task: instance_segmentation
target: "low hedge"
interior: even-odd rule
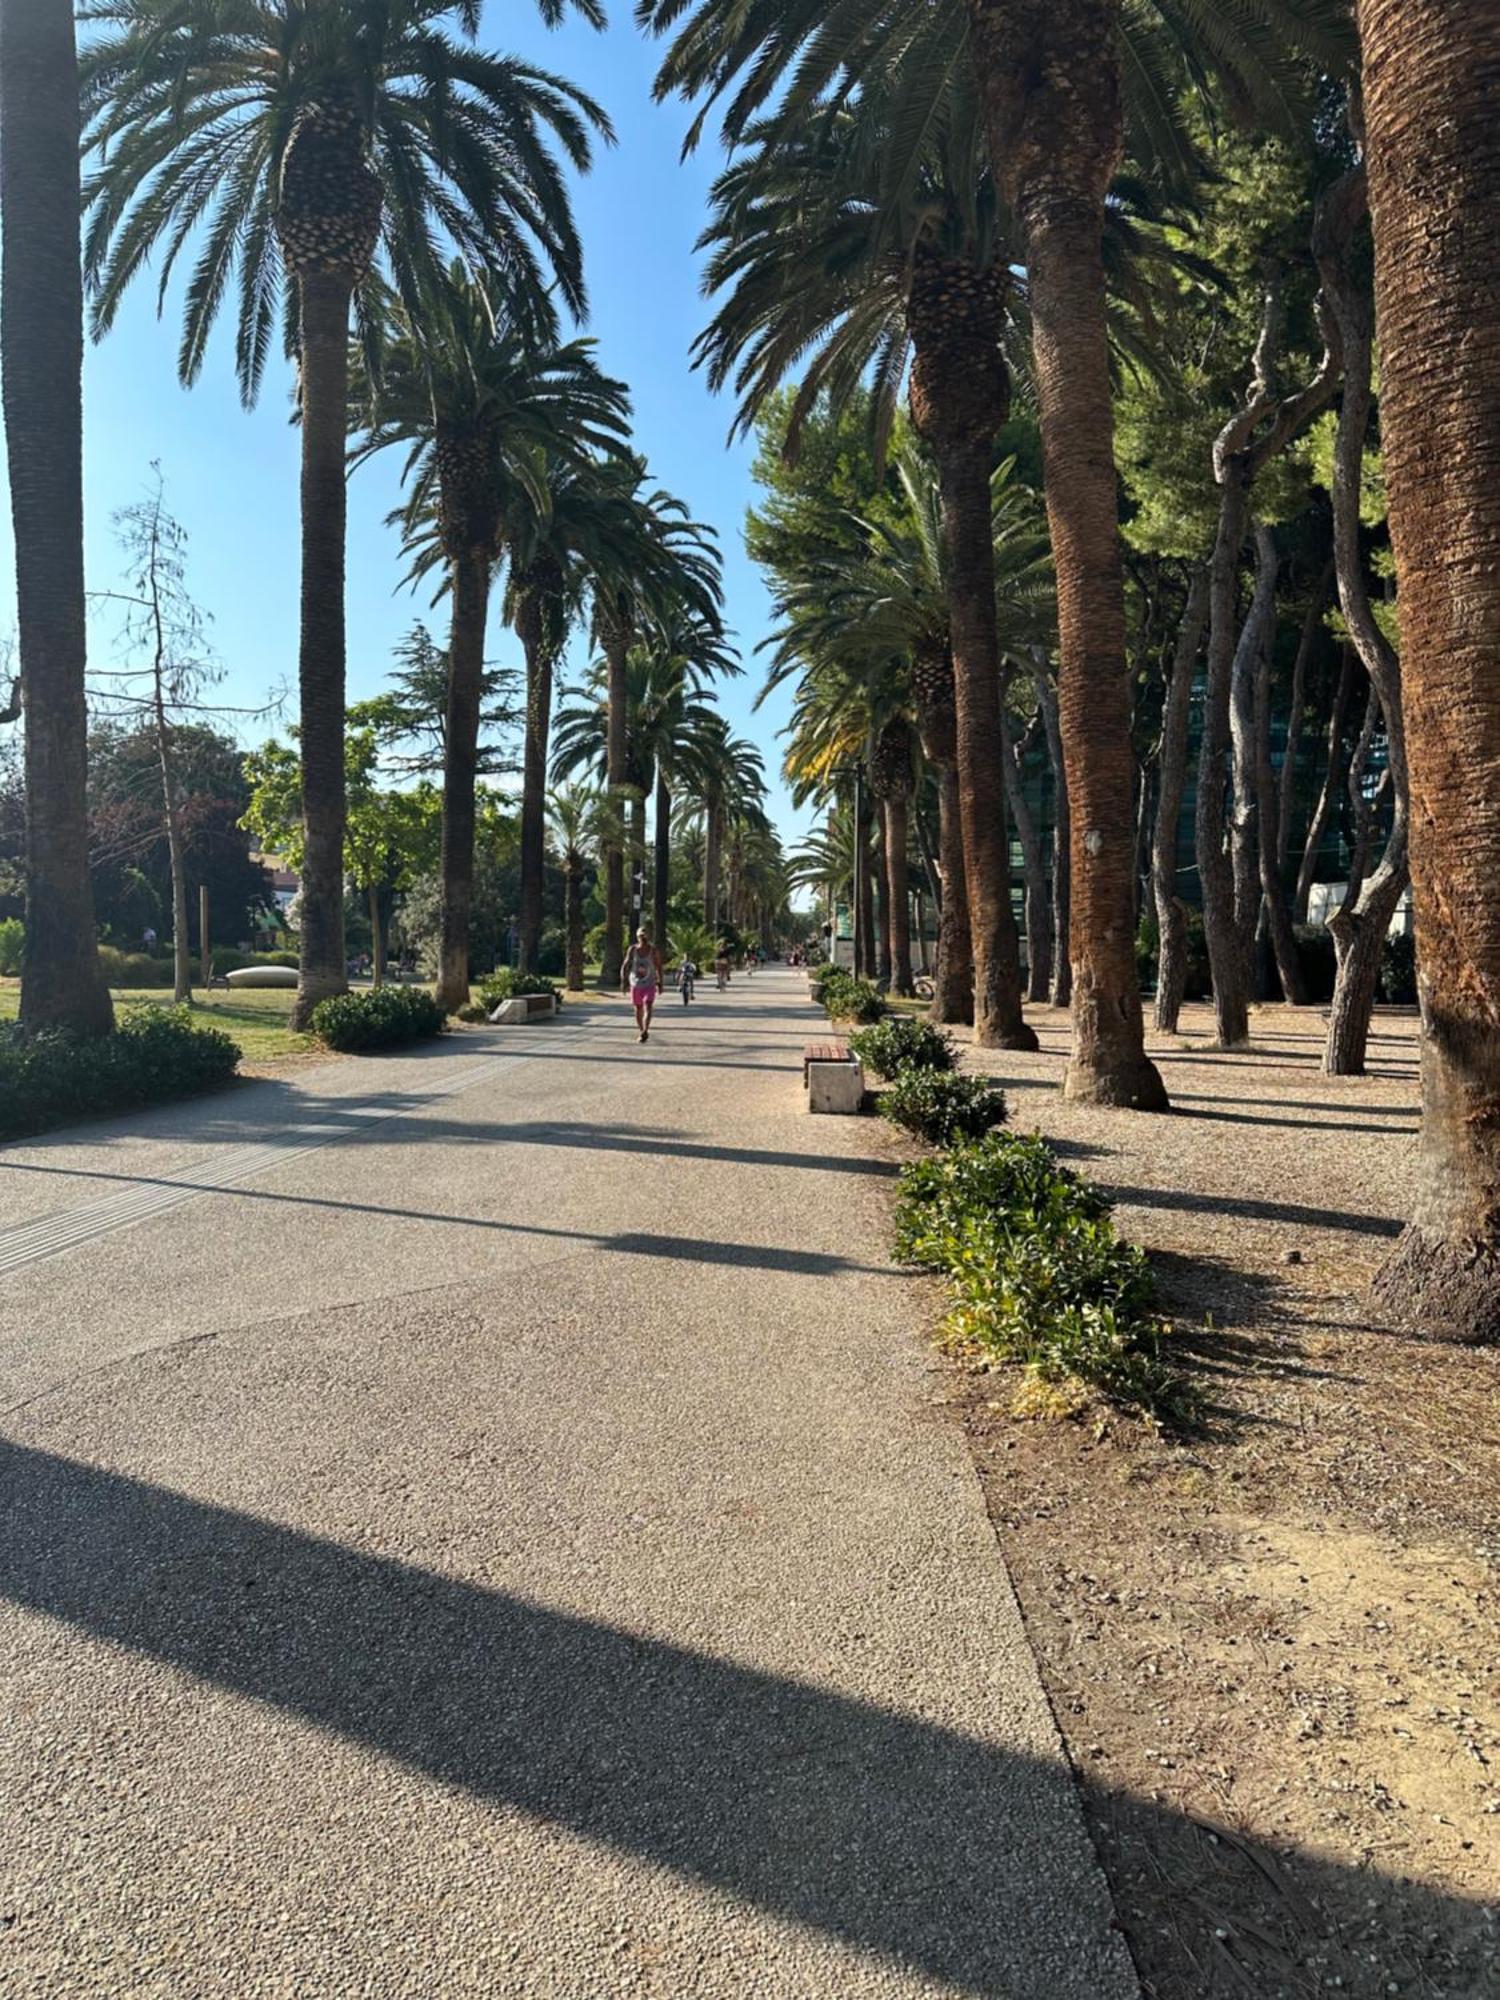
[[[948,1074],[928,1069],[906,1069],[880,1096],[878,1107],[882,1115],[905,1130],[935,1146],[944,1148],[964,1139],[976,1139],[1006,1119],[1006,1105],[1003,1093],[985,1078],[961,1074]]]
[[[397,1046],[442,1033],[447,1013],[428,989],[414,986],[389,986],[376,990],[331,996],[312,1009],[311,1028],[328,1046],[340,1052],[360,1053]]]
[[[125,1015],[114,1033],[92,1039],[48,1032],[26,1039],[14,1030],[0,1040],[0,1138],[13,1138],[77,1119],[103,1116],[221,1087],[233,1076],[241,1054],[236,1044],[219,1030],[194,1026],[187,1009],[144,1007]]]
[[[874,984],[866,980],[856,979],[840,969],[817,984],[817,998],[831,1019],[848,1019],[860,1024],[871,1024],[884,1018],[890,1009]]]
[[[124,951],[116,947],[102,944],[97,949],[106,984],[113,989],[145,989],[172,988],[175,980],[174,960],[170,954],[164,956]]]
[[[554,980],[543,975],[524,974],[509,968],[502,968],[484,977],[480,985],[479,992],[480,1001],[488,1013],[501,1001],[509,998],[528,995],[551,995],[561,1003],[562,990]]]
[[[1117,1237],[1105,1198],[1062,1168],[1041,1139],[995,1133],[902,1170],[895,1247],[899,1260],[943,1273],[951,1304],[942,1329],[946,1338],[966,1351],[1024,1366],[1027,1380],[1016,1409],[1070,1412],[1085,1405],[1094,1392],[1154,1417],[1182,1413],[1189,1402],[1184,1385],[1163,1357],[1169,1326],[1154,1310],[1154,1283],[1143,1251]]]
[[[860,1060],[879,1075],[891,1079],[908,1070],[943,1072],[953,1070],[955,1058],[953,1040],[932,1023],[897,1013],[864,1029],[850,1037],[850,1048]]]

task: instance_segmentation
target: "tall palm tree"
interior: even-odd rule
[[[1381,1299],[1402,1322],[1434,1338],[1500,1343],[1500,707],[1495,700],[1500,628],[1500,327],[1500,146],[1494,112],[1500,68],[1500,14],[1462,0],[1359,0],[1381,377],[1381,431],[1400,604],[1402,689],[1410,786],[1410,845],[1423,1016],[1421,1173],[1412,1220],[1377,1282]]]
[[[712,531],[693,520],[684,504],[664,489],[646,490],[646,463],[639,459],[622,460],[616,470],[616,504],[623,518],[613,544],[619,558],[593,577],[593,627],[608,670],[609,762],[607,782],[623,805],[628,788],[628,657],[645,621],[687,616],[709,623],[717,618],[720,599],[720,562]],[[624,856],[617,843],[606,852],[605,939],[600,980],[603,990],[614,991],[620,982],[624,897]]]
[[[904,101],[899,87],[887,97],[872,77],[852,110],[792,134],[771,126],[751,129],[749,150],[722,175],[715,188],[708,281],[721,295],[716,317],[699,344],[716,387],[733,378],[740,394],[740,425],[750,423],[791,366],[806,369],[793,413],[792,434],[820,392],[850,397],[873,368],[879,433],[888,431],[910,358],[909,402],[914,425],[931,452],[941,483],[955,713],[957,787],[975,971],[975,1034],[983,1045],[1035,1048],[1035,1034],[1022,1020],[1019,959],[1009,885],[1009,848],[1000,771],[999,662],[988,488],[998,435],[1009,414],[1010,378],[1003,351],[1010,286],[1009,260],[972,94],[954,90],[903,184],[892,184],[892,162],[903,157],[892,130]]]
[[[525,488],[545,451],[564,461],[624,445],[630,404],[625,386],[599,371],[590,341],[536,341],[493,280],[472,280],[455,264],[443,293],[415,320],[392,290],[382,287],[369,336],[356,353],[353,372],[355,422],[362,428],[356,460],[396,443],[406,445],[410,491],[401,517],[409,540],[418,546],[418,572],[439,558],[444,566],[451,615],[444,768],[442,856],[442,922],[437,993],[456,1012],[468,999],[477,750],[491,581],[502,552],[507,487],[520,486],[529,501],[545,506],[545,496]]]
[[[698,741],[707,737],[718,716],[704,696],[706,681],[716,674],[737,674],[741,668],[716,627],[684,617],[663,628],[655,644],[647,649],[650,663],[636,720],[642,751],[654,768],[653,831],[653,930],[659,948],[666,949],[668,904],[670,895],[671,824],[674,794],[692,778]]]
[[[750,806],[760,810],[766,793],[764,767],[760,751],[749,741],[733,734],[725,717],[716,713],[696,738],[689,777],[694,811],[702,821],[704,926],[711,932],[718,926],[725,833],[731,816]]]
[[[0,9],[0,367],[16,561],[19,648],[25,719],[26,939],[19,1017],[28,1031],[57,1027],[94,1035],[112,1027],[112,1006],[98,958],[89,868],[86,809],[85,622],[82,479],[82,298],[78,263],[79,98],[72,9],[67,0],[16,0]]]
[[[547,800],[547,814],[561,861],[564,887],[565,978],[569,991],[582,990],[584,980],[583,878],[590,852],[605,829],[601,795],[596,788],[575,784],[553,790]]]
[[[1286,87],[1300,94],[1304,54],[1338,65],[1350,54],[1345,0],[1061,0],[774,0],[751,10],[732,0],[637,0],[638,19],[675,35],[657,81],[658,94],[700,95],[707,105],[723,98],[726,138],[740,142],[775,97],[777,135],[798,132],[823,106],[842,107],[876,62],[902,79],[901,111],[888,152],[888,184],[909,184],[915,142],[961,75],[978,89],[995,182],[1018,226],[1031,310],[1037,394],[1059,597],[1059,692],[1072,829],[1073,1054],[1063,1087],[1079,1099],[1149,1109],[1166,1105],[1160,1076],[1146,1058],[1133,951],[1133,824],[1124,610],[1112,437],[1104,246],[1108,194],[1122,158],[1128,115],[1137,154],[1171,172],[1183,169],[1186,149],[1172,115],[1181,77],[1225,71],[1241,101],[1278,116]]]
[[[198,252],[187,293],[178,371],[186,384],[199,374],[210,329],[229,286],[238,291],[237,367],[244,400],[254,400],[278,323],[298,360],[302,455],[300,692],[305,842],[298,1021],[325,995],[345,987],[343,940],[345,456],[351,307],[361,307],[379,264],[412,315],[439,286],[446,245],[474,266],[503,268],[541,326],[551,314],[550,283],[575,314],[584,309],[581,257],[558,148],[574,168],[588,165],[590,129],[609,132],[603,113],[580,90],[541,70],[473,48],[480,16],[475,0],[358,0],[312,7],[299,0],[219,0],[202,7],[171,0],[94,0],[86,12],[97,27],[83,54],[85,144],[99,164],[89,184],[85,268],[94,292],[95,332],[107,330],[132,279],[159,248],[159,303],[187,244]],[[565,0],[541,0],[545,19],[561,18]],[[576,0],[586,19],[601,21],[597,0]]]

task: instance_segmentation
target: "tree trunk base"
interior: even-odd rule
[[[347,978],[319,983],[304,981],[297,991],[289,1021],[289,1026],[294,1033],[310,1031],[312,1014],[322,1000],[348,993]]]
[[[1037,1053],[1040,1047],[1039,1039],[1031,1026],[1024,1024],[1008,1028],[982,1026],[975,1032],[975,1046]]]
[[[1064,1073],[1061,1093],[1071,1101],[1112,1108],[1125,1108],[1146,1111],[1163,1111],[1169,1109],[1169,1101],[1163,1081],[1155,1065],[1145,1056],[1122,1064],[1091,1064],[1077,1057],[1070,1060]]]
[[[1491,1242],[1447,1238],[1409,1225],[1374,1280],[1373,1295],[1399,1328],[1415,1337],[1432,1342],[1475,1347],[1500,1345],[1500,1247]]]

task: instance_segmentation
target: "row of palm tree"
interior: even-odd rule
[[[233,300],[236,366],[244,402],[256,400],[274,343],[295,357],[302,456],[299,717],[303,802],[301,964],[295,1019],[344,986],[345,501],[348,466],[396,444],[405,450],[406,499],[397,516],[414,581],[435,573],[451,617],[444,746],[443,935],[438,990],[452,1007],[467,999],[477,743],[490,596],[505,565],[504,611],[525,655],[527,727],[522,799],[521,962],[534,962],[540,938],[544,795],[554,670],[573,627],[589,615],[614,669],[631,642],[723,660],[718,555],[711,536],[672,495],[652,489],[630,439],[627,389],[601,371],[591,343],[562,335],[559,312],[581,317],[587,298],[566,179],[611,132],[603,110],[564,78],[478,47],[479,8],[469,0],[304,8],[283,0],[99,0],[77,73],[70,18],[41,0],[17,16],[7,83],[37,71],[53,121],[45,143],[6,146],[17,215],[34,216],[25,174],[42,159],[61,194],[48,210],[52,242],[8,234],[7,418],[18,502],[37,492],[36,522],[23,521],[22,579],[30,613],[38,557],[77,566],[81,535],[57,535],[57,522],[81,523],[76,409],[43,454],[30,430],[60,417],[62,391],[38,398],[46,365],[76,372],[83,332],[80,297],[20,290],[47,254],[77,242],[80,146],[86,166],[82,261],[96,337],[107,333],[131,284],[149,263],[163,304],[179,263],[189,256],[178,364],[185,385],[196,380],[225,297]],[[27,619],[33,692],[43,696],[56,658],[57,698],[32,701],[36,812],[67,806],[70,822],[53,837],[40,820],[32,843],[38,882],[62,874],[37,907],[24,1013],[33,1025],[108,1026],[109,1003],[94,953],[86,863],[73,804],[81,794],[82,636],[65,615],[81,605],[81,578],[47,575],[52,617]],[[619,845],[608,857],[613,906],[607,957],[619,961]],[[617,732],[627,695],[616,674],[610,687]],[[566,0],[539,0],[549,24],[568,11]],[[575,0],[574,11],[602,26],[595,0]],[[30,131],[19,94],[12,132]],[[22,395],[30,339],[37,357]]]
[[[1108,1105],[1166,1108],[1162,1078],[1146,1056],[1134,953],[1134,766],[1111,375],[1131,273],[1117,252],[1131,174],[1161,201],[1191,199],[1194,101],[1271,129],[1305,123],[1324,79],[1349,94],[1368,163],[1383,368],[1394,372],[1381,416],[1402,617],[1405,745],[1410,768],[1410,851],[1423,982],[1426,1176],[1419,1211],[1391,1265],[1384,1290],[1403,1318],[1434,1332],[1500,1339],[1500,817],[1473,809],[1500,782],[1500,710],[1491,698],[1500,630],[1500,422],[1484,383],[1500,349],[1493,279],[1500,158],[1492,138],[1500,16],[1455,0],[887,0],[638,0],[638,19],[670,38],[657,89],[698,101],[693,141],[716,109],[735,158],[717,185],[708,237],[719,312],[701,347],[717,382],[733,381],[747,422],[793,368],[802,372],[794,420],[821,394],[844,400],[867,381],[887,414],[903,386],[940,486],[957,795],[975,970],[976,1038],[1003,1045],[1022,1031],[1007,962],[1008,852],[999,797],[1006,764],[988,489],[1019,336],[1028,338],[1056,592],[1058,733],[1070,811],[1072,1050],[1065,1091]],[[815,674],[841,670],[792,638]],[[1238,573],[1249,519],[1241,519],[1229,575]],[[1220,759],[1199,804],[1215,811]]]

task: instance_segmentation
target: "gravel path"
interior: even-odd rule
[[[943,1414],[914,1292],[883,1258],[890,1170],[859,1123],[804,1116],[795,1064],[814,1021],[798,977],[772,973],[665,1015],[644,1050],[619,1003],[592,1001],[545,1031],[471,1031],[415,1056],[339,1064],[0,1154],[4,1438],[0,1450],[0,1773],[4,1838],[0,1992],[28,1996],[837,1996],[986,1995],[1018,2000],[1129,2000],[1136,1990],[961,1436]]]

